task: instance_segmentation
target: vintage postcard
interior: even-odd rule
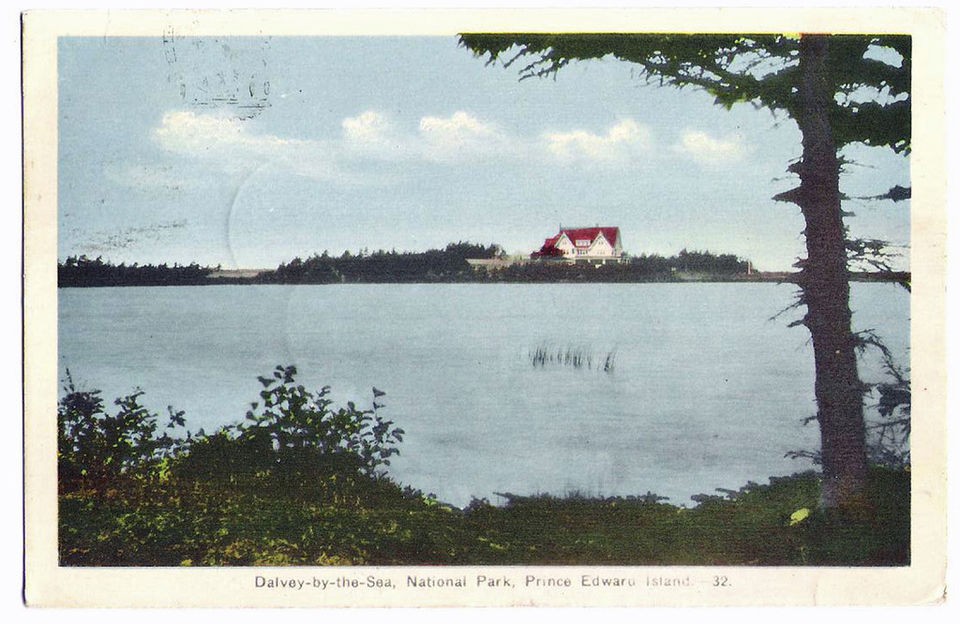
[[[915,605],[941,602],[946,591],[944,16],[933,10],[637,10],[28,12],[24,20],[26,602],[36,606],[416,606]]]

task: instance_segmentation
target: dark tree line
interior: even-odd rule
[[[732,274],[748,272],[749,262],[731,254],[714,254],[708,251],[690,251],[683,249],[678,255],[673,258],[666,259],[671,270],[724,274]]]
[[[540,260],[522,264],[516,264],[477,275],[480,281],[518,282],[662,282],[701,278],[712,280],[720,280],[744,275],[748,269],[748,262],[730,254],[714,254],[708,251],[688,251],[684,249],[679,254],[667,257],[658,254],[642,255],[630,258],[625,262],[601,265],[573,264],[552,260]]]
[[[503,255],[500,246],[459,242],[448,244],[445,248],[416,252],[378,251],[352,253],[348,251],[339,256],[331,256],[326,252],[305,259],[297,258],[259,276],[238,278],[210,276],[216,269],[196,265],[115,265],[98,258],[94,260],[71,257],[57,267],[60,287],[200,285],[233,283],[253,284],[419,283],[482,282],[630,282],[675,281],[688,278],[722,279],[746,273],[748,262],[730,254],[714,254],[708,251],[682,251],[670,257],[655,254],[633,257],[622,263],[597,266],[586,264],[574,265],[551,259],[544,259],[487,270],[471,266],[467,259],[493,259]]]
[[[461,242],[448,244],[444,249],[431,249],[424,252],[403,252],[379,250],[372,253],[351,254],[348,250],[338,257],[330,256],[327,251],[304,260],[297,258],[288,263],[281,264],[276,270],[260,276],[260,281],[267,283],[395,283],[469,281],[473,278],[473,270],[466,259],[491,259],[501,253],[499,246]]]
[[[198,285],[208,283],[208,275],[216,269],[201,266],[195,263],[184,266],[177,264],[169,267],[166,263],[159,265],[140,265],[136,263],[129,265],[122,263],[118,265],[103,261],[101,257],[90,259],[85,256],[71,257],[58,264],[58,286],[63,287],[151,286],[184,285]]]
[[[379,251],[369,254],[353,255],[347,252],[336,258],[325,253],[305,260],[297,259],[282,265],[274,272],[260,276],[260,281],[268,283],[400,283],[423,282],[567,282],[574,281],[607,282],[670,281],[678,278],[678,272],[698,274],[714,278],[721,278],[745,273],[749,263],[731,254],[713,254],[708,251],[681,251],[677,256],[642,255],[621,263],[596,266],[584,264],[573,265],[549,259],[514,264],[489,270],[471,267],[467,259],[493,259],[501,253],[498,245],[479,245],[463,242],[424,252],[392,252]]]

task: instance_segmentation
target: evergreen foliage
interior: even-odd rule
[[[433,249],[423,252],[403,252],[379,250],[375,252],[352,254],[348,251],[336,258],[325,253],[303,260],[297,258],[290,262],[281,264],[276,270],[263,276],[262,281],[269,283],[392,283],[469,281],[474,277],[472,268],[467,262],[468,258],[487,259],[496,257],[500,252],[498,245],[481,245],[462,241],[448,244],[444,249]]]
[[[91,260],[85,256],[71,256],[58,265],[58,287],[158,286],[177,285],[198,285],[208,283],[208,276],[214,269],[193,263],[183,266],[176,264],[169,266],[165,263],[160,265],[140,265],[136,263],[129,265],[123,263],[116,265],[104,260],[100,257]]]
[[[177,265],[116,265],[102,260],[70,257],[58,266],[59,287],[202,285],[229,284],[443,283],[480,282],[567,282],[571,281],[620,282],[673,281],[680,279],[702,279],[721,280],[747,273],[748,262],[733,255],[683,249],[675,256],[666,257],[656,254],[631,257],[627,262],[602,265],[573,265],[547,259],[487,270],[477,270],[468,263],[468,259],[491,259],[503,256],[500,246],[460,242],[448,244],[445,248],[418,252],[376,251],[353,254],[348,251],[339,256],[331,256],[326,252],[303,259],[298,257],[256,277],[210,277],[215,269],[192,264],[184,267]]]

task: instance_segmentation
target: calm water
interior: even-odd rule
[[[384,414],[408,432],[390,473],[397,479],[461,506],[473,496],[498,500],[492,492],[625,495],[654,491],[681,505],[694,494],[806,469],[807,463],[782,457],[789,450],[818,447],[816,425],[803,426],[800,420],[814,413],[812,352],[805,329],[786,326],[798,313],[768,320],[793,300],[794,286],[770,284],[442,285],[238,286],[59,290],[59,364],[85,389],[99,388],[108,401],[139,386],[147,392],[143,402],[165,414],[167,404],[185,411],[191,431],[240,421],[261,388],[255,377],[280,364],[296,364],[307,387],[332,386],[334,399],[370,406],[372,386],[386,391]],[[909,293],[891,284],[854,284],[855,329],[874,329],[906,364],[909,340]],[[533,367],[530,354],[542,345],[554,350],[578,349],[597,360],[615,352],[613,373],[560,365]],[[862,377],[870,382],[882,379],[875,357],[861,363]]]

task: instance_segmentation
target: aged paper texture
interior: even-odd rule
[[[23,20],[25,262],[24,315],[26,602],[43,607],[321,607],[913,605],[938,603],[945,595],[946,497],[944,16],[933,9],[782,10],[241,11],[27,12]],[[725,288],[771,289],[684,265],[615,308],[649,303],[650,310],[594,323],[613,284],[444,284],[558,265],[580,253],[595,276],[653,257],[699,258],[694,249],[737,255],[747,282],[783,278],[803,251],[802,220],[792,204],[763,202],[792,185],[776,180],[800,154],[800,136],[788,115],[763,114],[764,139],[750,134],[755,112],[727,92],[729,113],[697,89],[662,89],[631,73],[628,61],[562,61],[558,74],[519,80],[531,58],[515,46],[488,67],[490,40],[473,44],[476,56],[458,42],[461,33],[785,34],[909,36],[909,160],[862,167],[910,198],[875,207],[890,186],[854,189],[857,218],[878,228],[855,240],[899,245],[903,255],[889,266],[910,289],[888,284],[863,307],[862,336],[900,313],[900,372],[908,371],[909,438],[889,469],[908,481],[909,544],[863,558],[835,553],[865,540],[819,518],[815,503],[787,503],[757,525],[742,513],[768,480],[811,469],[818,423],[793,427],[813,412],[813,359],[803,326],[792,330],[782,358],[740,370],[751,341],[773,340],[734,329],[754,295],[722,299]],[[134,480],[136,443],[114,439],[75,466],[58,455],[58,412],[69,389],[100,390],[106,413],[147,414],[113,400],[142,385],[144,402],[157,392],[162,423],[137,444],[151,444],[182,408],[194,458],[213,446],[219,405],[252,388],[250,418],[267,431],[271,406],[302,396],[292,378],[332,377],[334,406],[373,390],[340,414],[383,425],[337,447],[367,475],[383,471],[422,494],[377,488],[380,503],[361,503],[362,494],[329,486],[319,506],[262,508],[275,491],[218,499],[228,489],[183,491],[183,498],[225,506],[207,516],[182,516],[161,483],[188,483],[190,463],[161,444],[148,452],[151,475]],[[374,278],[351,278],[347,267],[467,240],[501,245],[457,279],[435,271],[383,290]],[[185,281],[192,266],[216,267],[217,285],[155,288],[141,274],[111,288],[65,288],[57,266],[159,267]],[[798,391],[773,408],[799,442],[754,436],[760,379],[791,378],[796,359],[804,365]],[[751,530],[759,555],[723,554],[723,532],[699,522],[712,504],[726,520],[731,541]],[[313,259],[330,281],[255,282],[280,265],[293,272]],[[604,340],[618,322],[635,334],[660,327],[642,346]],[[682,423],[627,429],[615,416],[648,414]],[[654,440],[659,459],[643,466],[627,440]],[[413,421],[412,396],[440,407],[436,420]],[[241,462],[236,468],[259,484],[280,470]],[[885,527],[886,511],[868,507],[859,527]],[[623,93],[676,99],[630,109]],[[255,526],[237,526],[227,509],[247,504]],[[765,175],[755,207],[735,193]],[[719,296],[716,324],[690,314]],[[716,432],[693,418],[701,409],[720,409]],[[290,430],[282,430],[261,452],[282,454]],[[667,310],[652,303],[678,288],[683,304]],[[665,565],[645,565],[633,544],[644,543]],[[518,526],[503,512],[543,504]],[[535,297],[544,297],[536,322],[518,321]],[[762,331],[778,336],[796,316],[767,322]],[[722,127],[698,127],[700,110],[716,114]],[[686,76],[690,85],[726,79],[720,74]],[[819,542],[807,532],[835,530],[836,542]],[[339,546],[305,552],[329,533]],[[206,395],[226,378],[245,385]],[[660,184],[673,183],[691,198],[683,202]],[[267,516],[274,524],[269,539],[256,531]],[[496,361],[495,340],[508,344],[508,357]],[[853,292],[876,293],[881,285],[856,283]],[[714,349],[737,365],[712,365]],[[549,405],[557,412],[544,422],[532,420]],[[701,355],[685,361],[674,355],[685,347]],[[860,153],[852,150],[843,168],[855,169]],[[593,92],[622,77],[623,89]],[[649,535],[672,525],[686,532]],[[551,383],[557,396],[536,397]]]

